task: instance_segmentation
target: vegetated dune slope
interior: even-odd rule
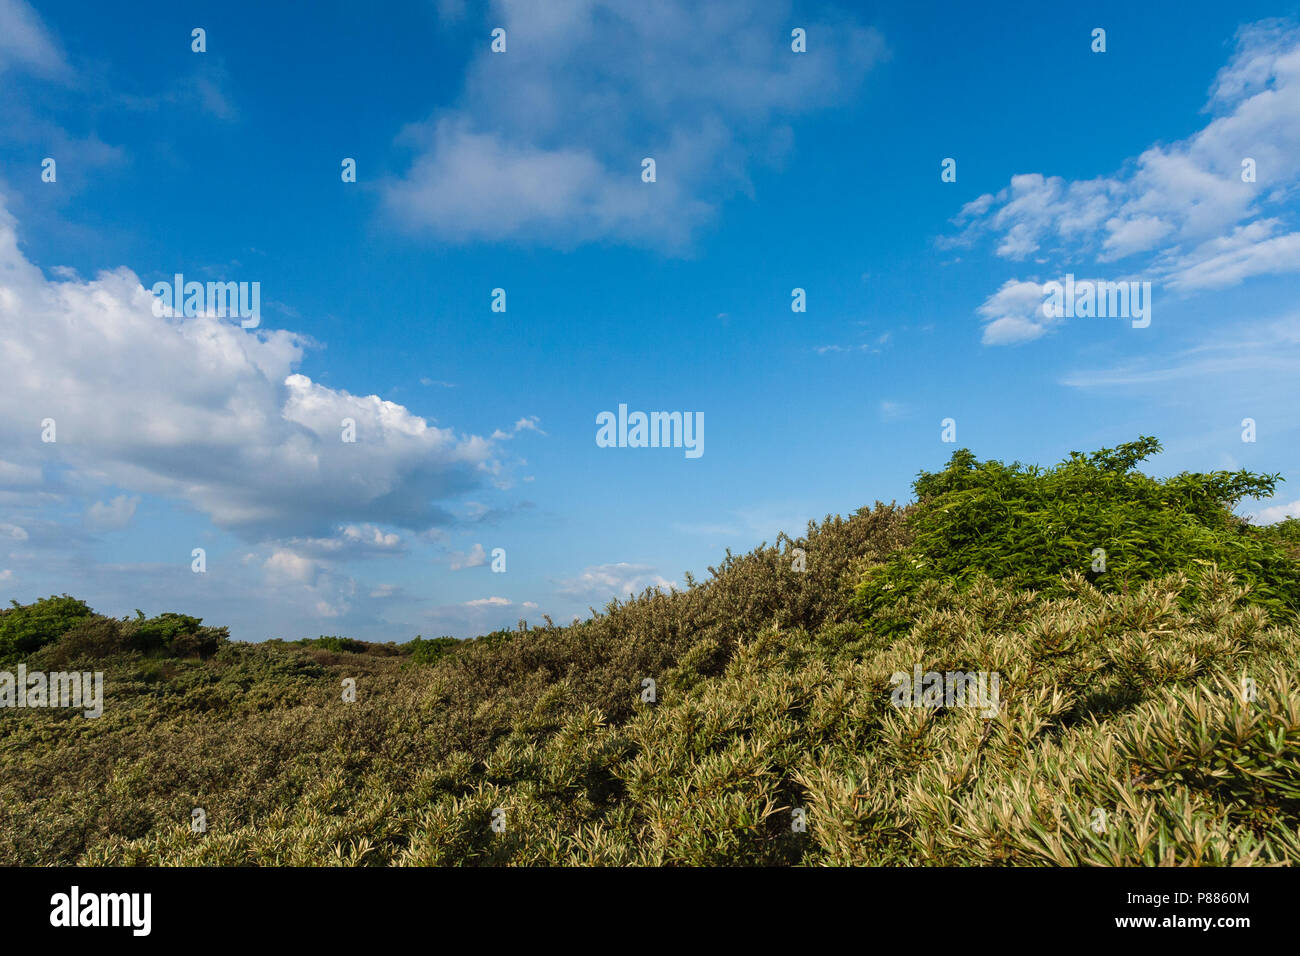
[[[1219,473],[1152,480],[1135,469],[1159,445],[1147,438],[1042,470],[954,455],[945,471],[918,476],[916,505],[867,508],[724,562],[682,593],[649,592],[573,626],[522,627],[473,640],[376,645],[338,639],[241,645],[181,614],[121,622],[64,597],[0,614],[0,669],[104,670],[107,680],[102,718],[62,709],[0,709],[0,862],[169,865],[598,864],[1142,865],[1300,862],[1300,806],[1300,573],[1297,522],[1250,528],[1228,510],[1242,496],[1271,494],[1277,477]],[[996,674],[996,709],[947,698],[917,702],[894,677],[920,672]],[[356,680],[356,703],[342,700],[346,678]],[[191,826],[195,808],[203,810],[206,833]]]

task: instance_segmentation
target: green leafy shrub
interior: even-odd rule
[[[133,628],[129,628],[129,646],[146,653],[166,650],[178,635],[194,633],[201,624],[201,619],[177,613],[167,612],[146,620],[142,612],[137,611],[138,621]]]
[[[76,624],[92,616],[93,612],[84,602],[65,594],[40,599],[30,605],[21,605],[12,600],[12,608],[0,611],[0,662],[21,658],[57,640]]]
[[[175,658],[206,658],[212,656],[228,639],[228,628],[203,626],[200,618],[168,612],[149,619],[137,610],[137,618],[117,619],[94,613],[78,620],[61,637],[28,656],[32,665],[57,666],[80,660],[103,660],[121,655]]]
[[[55,665],[62,665],[76,660],[105,658],[128,650],[123,631],[123,622],[111,617],[94,614],[71,627],[59,640],[42,651],[40,657],[43,662]]]
[[[145,619],[143,612],[137,611],[137,620],[125,622],[123,630],[126,646],[144,654],[176,657],[211,656],[228,637],[228,628],[202,627],[202,618],[171,612],[166,612],[155,617]]]
[[[440,637],[426,640],[418,636],[406,644],[410,651],[412,661],[418,664],[431,664],[437,661],[460,646],[462,642],[452,637]]]
[[[896,631],[907,628],[907,619],[889,610],[905,595],[914,594],[927,581],[949,581],[961,585],[982,574],[1017,587],[1061,593],[1061,575],[1080,570],[1102,590],[1122,591],[1165,574],[1214,565],[1236,576],[1251,589],[1250,600],[1282,616],[1300,609],[1300,579],[1293,558],[1276,543],[1279,534],[1261,534],[1230,511],[1242,497],[1271,495],[1280,476],[1240,472],[1186,473],[1159,480],[1135,471],[1136,465],[1161,449],[1158,440],[1145,438],[1088,455],[1075,452],[1053,469],[977,460],[968,449],[955,452],[943,472],[920,473],[914,484],[918,504],[909,521],[913,542],[868,573],[858,590],[860,614]]]
[[[1294,518],[1288,518],[1280,522],[1270,525],[1252,528],[1252,531],[1262,539],[1273,542],[1285,551],[1292,560],[1300,561],[1300,519]]]

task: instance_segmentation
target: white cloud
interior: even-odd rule
[[[352,607],[352,599],[357,593],[357,582],[347,574],[339,572],[335,561],[301,552],[290,546],[280,546],[275,548],[262,564],[264,575],[263,588],[270,591],[275,601],[290,601],[306,615],[322,618],[337,618],[346,615]]]
[[[400,536],[395,533],[387,533],[372,525],[359,526],[355,525],[349,525],[344,528],[342,532],[343,537],[346,541],[353,542],[378,550],[386,551],[396,549],[401,543]]]
[[[1145,216],[1140,215],[1127,219],[1115,217],[1107,221],[1106,225],[1109,232],[1104,242],[1105,259],[1113,259],[1122,258],[1132,253],[1150,249],[1172,232],[1174,228],[1171,224],[1156,216]]]
[[[0,460],[0,488],[31,490],[39,487],[43,484],[41,469],[34,465],[21,465],[6,461]]]
[[[316,616],[322,618],[334,618],[339,617],[346,613],[349,606],[345,604],[335,605],[323,599],[316,602],[314,609]]]
[[[1277,319],[1235,325],[1186,349],[1174,353],[1156,352],[1110,368],[1074,371],[1063,377],[1061,384],[1074,387],[1159,386],[1167,393],[1176,382],[1178,392],[1212,395],[1224,401],[1230,390],[1247,386],[1255,390],[1278,387],[1279,412],[1289,415],[1289,406],[1294,405],[1294,382],[1300,374],[1300,313]],[[1189,384],[1197,380],[1203,383],[1199,388]]]
[[[1236,228],[1230,235],[1209,240],[1187,254],[1173,260],[1166,284],[1174,291],[1190,291],[1223,288],[1235,285],[1253,276],[1300,271],[1300,231],[1278,236],[1273,234],[1279,222],[1275,219],[1267,219]]]
[[[1235,54],[1217,76],[1205,109],[1213,118],[1195,134],[1174,143],[1153,145],[1116,173],[1081,182],[1035,173],[1013,175],[1006,188],[966,204],[953,221],[964,229],[959,237],[940,241],[943,247],[968,243],[984,233],[996,236],[996,254],[1007,259],[1072,262],[1089,255],[1102,263],[1145,255],[1140,278],[1157,282],[1178,293],[1232,286],[1252,276],[1300,271],[1300,232],[1285,232],[1281,219],[1267,211],[1293,199],[1300,184],[1300,27],[1281,21],[1264,21],[1239,30]],[[979,309],[986,322],[984,344],[1023,342],[1043,335],[1049,324],[1005,302],[1009,282]],[[1242,162],[1248,158],[1255,161],[1257,182],[1242,181]]]
[[[314,584],[318,568],[317,562],[286,548],[277,550],[262,564],[271,579],[302,584]]]
[[[1269,20],[1240,30],[1235,54],[1217,77],[1206,109],[1215,117],[1196,134],[1168,145],[1153,145],[1121,172],[1093,180],[1072,182],[1035,173],[1012,176],[1009,187],[966,204],[955,222],[970,221],[968,236],[988,230],[1001,236],[998,255],[1022,260],[1047,244],[1062,252],[1093,251],[1103,261],[1209,240],[1254,217],[1261,206],[1287,197],[1300,177],[1300,28]],[[1248,157],[1257,161],[1257,183],[1242,183],[1242,161]]]
[[[386,531],[372,524],[353,524],[341,526],[333,535],[318,537],[295,537],[283,540],[283,545],[298,553],[322,560],[338,561],[395,554],[405,551],[405,544],[399,534]]]
[[[453,555],[450,565],[452,570],[459,570],[465,568],[484,566],[487,562],[486,552],[481,543],[476,543],[468,554],[458,552]]]
[[[562,595],[587,599],[621,598],[631,594],[639,594],[649,586],[666,590],[673,588],[675,584],[657,573],[652,566],[620,562],[588,567],[577,577],[559,582],[557,590]]]
[[[221,526],[262,538],[321,534],[341,525],[372,523],[422,531],[452,519],[439,502],[494,481],[500,469],[490,440],[435,427],[399,404],[324,386],[295,371],[308,342],[290,332],[266,329],[244,330],[234,321],[205,317],[155,317],[152,296],[128,268],[102,273],[92,280],[49,281],[19,250],[14,220],[0,203],[0,359],[8,371],[0,397],[0,435],[11,458],[0,477],[30,475],[33,469],[58,464],[107,484],[186,501]],[[48,417],[57,421],[57,443],[41,443],[31,424]],[[356,421],[356,443],[341,441],[343,418]]]
[[[856,345],[844,345],[836,344],[814,347],[817,354],[822,355],[840,353],[859,353],[880,354],[883,348],[889,344],[893,333],[885,332],[877,336],[871,341]]]
[[[790,52],[790,4],[717,0],[705,6],[674,0],[647,5],[601,0],[538,3],[533,0],[494,0],[490,20],[506,29],[508,52],[494,55],[485,41],[470,68],[458,107],[408,129],[403,136],[418,152],[405,176],[384,185],[388,211],[404,225],[453,241],[532,239],[562,246],[608,238],[676,247],[712,215],[717,201],[749,187],[747,167],[754,161],[776,161],[788,146],[787,119],[850,96],[868,70],[886,54],[879,34],[850,22],[806,23],[809,48],[805,55]],[[656,159],[657,182],[641,181],[642,158]]]
[[[118,530],[126,527],[133,516],[140,500],[139,496],[119,495],[107,502],[97,502],[91,505],[86,514],[86,522],[89,527],[100,530]]]
[[[66,76],[70,71],[58,48],[33,8],[21,0],[0,0],[0,74],[7,69],[22,68],[41,76],[56,77]]]
[[[464,606],[473,608],[482,607],[499,607],[510,606],[513,602],[506,598],[497,596],[477,599],[464,602]]]
[[[514,437],[522,431],[533,431],[543,436],[548,434],[539,427],[540,419],[536,416],[526,416],[516,421],[509,433],[497,428],[490,437],[494,440],[506,440]]]
[[[1040,337],[1060,320],[1045,316],[1043,311],[1044,295],[1043,285],[1035,282],[1010,279],[977,309],[986,322],[982,341],[987,345],[1002,345],[1026,342]]]
[[[1251,516],[1252,523],[1258,525],[1269,525],[1290,518],[1300,518],[1300,499],[1286,504],[1275,505],[1263,508]]]

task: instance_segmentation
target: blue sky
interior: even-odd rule
[[[891,4],[543,2],[356,4],[133,4],[129,15],[101,4],[0,0],[0,419],[0,596],[24,601],[67,590],[106,613],[188,611],[247,640],[338,634],[381,640],[477,633],[548,614],[562,622],[635,589],[666,585],[823,515],[910,496],[910,479],[965,445],[981,457],[1043,463],[1151,433],[1166,443],[1152,473],[1245,467],[1284,475],[1277,497],[1241,508],[1264,522],[1300,512],[1300,304],[1300,8],[1295,4],[1095,4],[1080,12],[1039,5]],[[1043,317],[1042,284],[1065,277],[1152,283],[1151,320]],[[703,414],[704,450],[598,447],[596,415],[627,407]],[[208,315],[155,316],[149,289],[179,272],[189,280],[260,283],[261,325]],[[342,418],[356,421],[357,442],[340,440]],[[806,290],[806,312],[791,311],[792,289]],[[506,30],[505,53],[490,50],[494,27]],[[192,572],[193,548],[206,550],[206,573]],[[790,49],[793,29],[806,30],[807,52]],[[357,182],[342,182],[343,159],[356,160]],[[942,441],[942,419],[956,421],[956,443]],[[491,570],[492,549],[505,549],[506,572]],[[956,182],[942,181],[943,159],[956,159]],[[655,158],[656,181],[642,181],[643,158]]]

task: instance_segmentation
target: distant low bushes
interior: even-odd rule
[[[97,614],[82,601],[66,596],[41,599],[29,605],[14,604],[13,608],[0,614],[0,662],[19,660],[37,655],[40,663],[60,664],[87,658],[99,659],[121,654],[179,658],[210,657],[228,638],[228,628],[203,626],[201,618],[170,612],[148,619],[138,610],[136,618],[118,619]]]
[[[321,636],[315,639],[305,638],[291,642],[301,646],[315,648],[338,653],[363,653],[371,646],[366,642],[344,637],[332,636]]]

